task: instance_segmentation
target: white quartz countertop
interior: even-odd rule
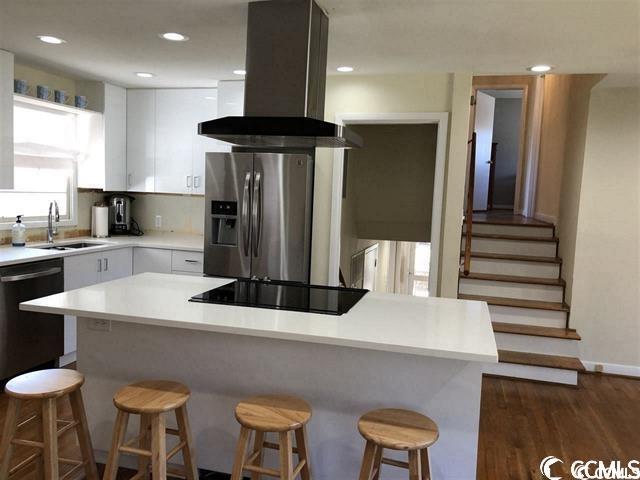
[[[497,350],[487,304],[482,302],[440,298],[426,298],[370,292],[346,314],[340,316],[267,309],[189,302],[190,297],[230,282],[230,279],[184,276],[153,273],[145,273],[62,293],[22,303],[21,310],[72,315],[122,322],[308,342],[470,361],[497,362]]]
[[[41,242],[28,243],[26,247],[13,247],[9,245],[0,247],[0,267],[4,266],[81,254],[104,250],[109,250],[126,247],[140,247],[196,251],[203,252],[204,239],[203,235],[193,234],[184,234],[168,232],[151,232],[141,236],[116,236],[105,238],[82,237],[65,239],[56,241],[51,245],[62,246],[75,243],[84,242],[95,244],[95,246],[72,250],[50,250],[39,248],[48,244]]]

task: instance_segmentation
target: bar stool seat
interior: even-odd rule
[[[84,376],[78,371],[66,369],[48,369],[24,374],[14,378],[6,384],[5,391],[9,398],[3,433],[0,443],[0,479],[5,479],[35,461],[36,465],[36,476],[40,477],[40,468],[44,468],[43,476],[47,480],[69,479],[83,469],[87,480],[99,480],[83,401],[80,388],[84,383]],[[58,444],[59,437],[71,429],[75,429],[82,460],[59,457]],[[40,418],[42,425],[42,441],[18,438],[19,429]],[[27,399],[41,402],[41,411],[18,424],[21,403]],[[14,444],[34,448],[36,451],[11,469],[10,464]],[[68,395],[71,406],[73,419],[62,419],[57,417],[57,399]],[[72,466],[61,475],[60,463]]]
[[[263,475],[288,480],[294,480],[299,474],[302,480],[312,480],[308,454],[306,432],[306,424],[310,419],[312,414],[311,407],[304,399],[287,395],[266,395],[252,397],[242,401],[235,407],[235,416],[241,427],[240,435],[237,445],[231,480],[241,480],[243,472],[251,472],[251,480],[260,480]],[[262,466],[264,448],[279,450],[279,470],[268,468]],[[266,433],[277,433],[279,442],[275,443],[265,441]],[[246,457],[252,431],[254,434],[253,451]],[[298,456],[297,466],[293,462],[293,453]],[[294,434],[296,447],[292,442]]]
[[[138,456],[138,470],[134,478],[138,479],[149,479],[150,469],[154,480],[166,480],[169,474],[193,480],[199,479],[195,457],[195,449],[193,444],[186,406],[190,393],[189,388],[181,383],[165,380],[153,380],[134,383],[121,388],[114,396],[113,401],[118,410],[109,455],[105,469],[104,480],[116,480],[120,453],[124,453]],[[125,442],[125,438],[130,414],[140,415],[139,435]],[[181,452],[185,466],[177,469],[167,466],[168,460]],[[165,413],[174,412],[178,429],[167,428]],[[177,436],[179,441],[173,448],[167,450],[166,434]]]
[[[382,464],[408,469],[410,480],[430,480],[430,469],[428,453],[428,448],[437,441],[439,434],[438,428],[435,422],[426,416],[416,412],[402,409],[379,409],[367,413],[361,417],[358,423],[358,430],[366,440],[365,450],[359,480],[379,480]],[[383,453],[384,448],[392,450],[408,452],[408,462],[384,458]]]

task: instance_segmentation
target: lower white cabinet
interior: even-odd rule
[[[188,274],[196,274],[203,275],[203,252],[184,251],[172,250],[171,265],[171,269],[173,273]]]
[[[64,258],[64,290],[66,291],[88,286],[107,281],[132,275],[132,247],[70,256]],[[76,351],[76,316],[65,315],[64,328],[64,355],[68,354]]]
[[[133,273],[136,274],[147,272],[162,273],[171,273],[171,262],[172,250],[152,248],[135,248],[133,256]]]

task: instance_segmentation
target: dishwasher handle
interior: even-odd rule
[[[23,274],[3,276],[0,276],[0,282],[6,283],[11,282],[15,282],[37,278],[53,275],[63,272],[61,267],[53,267],[47,269]]]

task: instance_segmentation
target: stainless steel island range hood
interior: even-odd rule
[[[239,147],[266,148],[272,147],[299,148],[327,147],[332,148],[349,148],[362,146],[362,140],[357,134],[342,126],[324,121],[324,111],[327,53],[328,17],[313,0],[272,0],[249,2],[247,41],[244,117],[232,116],[199,123],[199,134],[227,142]]]

